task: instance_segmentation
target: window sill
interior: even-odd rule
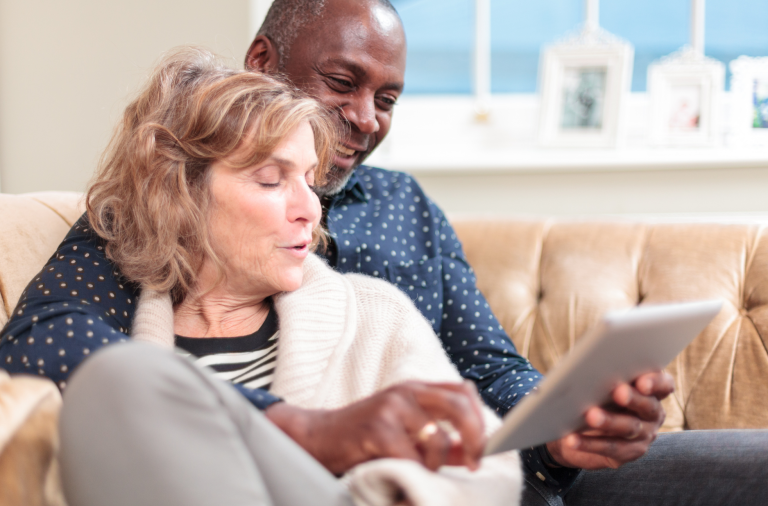
[[[537,95],[495,95],[493,99],[491,115],[486,122],[479,122],[474,117],[472,96],[405,96],[398,104],[389,136],[367,162],[372,165],[414,173],[465,173],[588,172],[746,168],[768,168],[768,147],[728,147],[728,130],[723,126],[720,136],[720,146],[688,147],[657,147],[649,145],[648,134],[650,99],[646,94],[634,93],[627,100],[626,142],[623,147],[607,149],[542,148],[537,146],[538,113],[539,105]],[[723,116],[727,125],[729,98],[726,93]]]

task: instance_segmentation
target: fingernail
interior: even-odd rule
[[[574,449],[578,449],[580,443],[580,439],[577,435],[573,434],[572,434],[567,437],[566,444],[572,448]]]
[[[606,419],[605,415],[600,411],[598,411],[596,415],[593,415],[595,424],[597,427],[602,426]]]

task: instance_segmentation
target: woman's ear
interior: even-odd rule
[[[279,66],[279,56],[276,48],[269,38],[264,35],[258,35],[252,43],[247,53],[245,61],[245,68],[248,70],[255,70],[266,73],[273,73],[277,71]]]

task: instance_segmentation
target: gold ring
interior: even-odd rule
[[[629,440],[633,440],[639,437],[642,431],[642,430],[639,426],[631,435],[626,437],[625,439]]]
[[[430,421],[421,428],[417,434],[417,440],[422,443],[426,443],[429,439],[431,437],[438,432],[439,429],[437,424],[433,421]]]

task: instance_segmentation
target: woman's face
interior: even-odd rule
[[[227,160],[240,154],[236,151],[231,157],[214,163],[211,169],[211,189],[213,200],[210,223],[211,244],[224,263],[226,276],[225,285],[235,295],[265,297],[279,292],[296,290],[301,284],[303,276],[302,265],[308,253],[313,231],[321,218],[321,205],[312,188],[318,161],[314,146],[314,135],[309,123],[304,123],[286,138],[265,161],[247,168],[235,168]]]

